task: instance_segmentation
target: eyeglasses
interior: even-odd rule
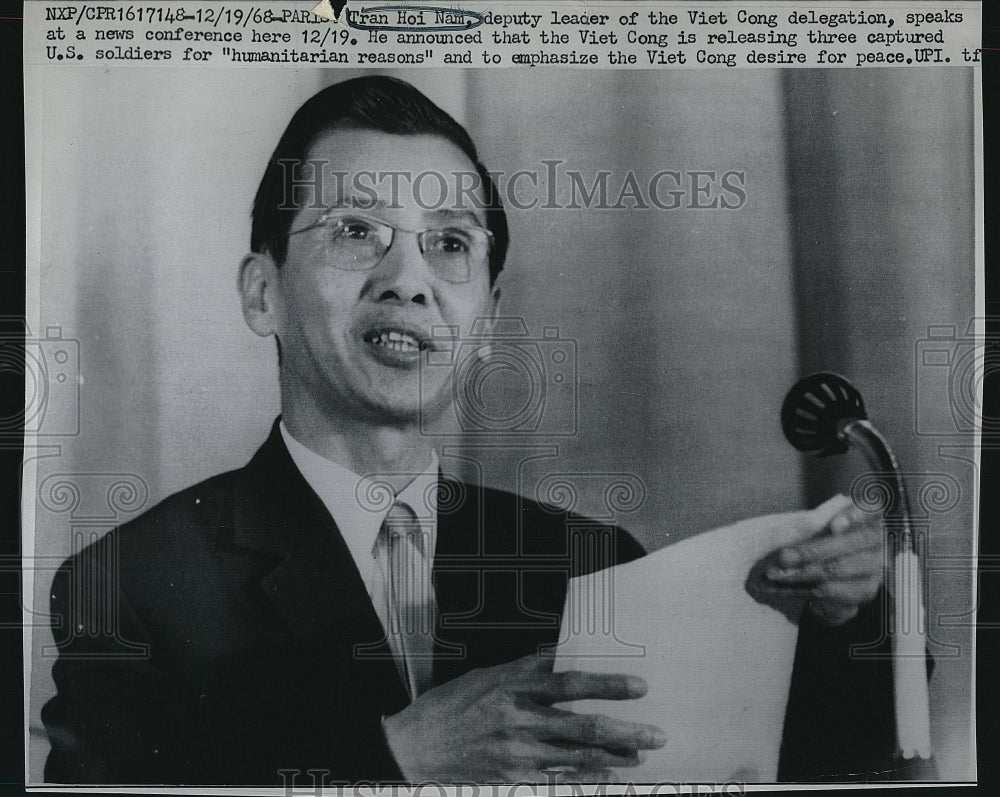
[[[320,227],[324,228],[323,240],[327,262],[334,267],[349,271],[366,271],[375,268],[383,259],[393,243],[396,231],[416,235],[419,248],[430,270],[441,279],[454,283],[468,282],[473,271],[487,266],[492,252],[493,233],[481,227],[464,226],[411,230],[391,225],[379,219],[357,214],[327,213],[314,223],[286,233],[290,236]]]

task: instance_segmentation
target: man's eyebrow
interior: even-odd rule
[[[473,211],[466,209],[439,208],[427,212],[432,217],[439,217],[442,221],[465,220],[473,222],[475,226],[485,227],[483,222]]]
[[[367,195],[363,196],[338,194],[334,199],[334,203],[330,206],[330,210],[348,209],[352,208],[371,209],[385,210],[391,207],[398,209],[398,206],[391,205],[382,198],[374,199]]]
[[[399,210],[401,206],[389,202],[382,198],[373,199],[366,195],[361,196],[338,194],[334,200],[334,204],[330,206],[328,210],[335,210],[354,209],[372,211]],[[425,215],[435,219],[435,223],[462,221],[470,222],[475,226],[486,228],[485,222],[472,211],[466,208],[431,208],[424,211]]]

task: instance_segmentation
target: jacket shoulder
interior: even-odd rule
[[[132,583],[157,582],[162,574],[196,570],[199,563],[206,563],[231,525],[234,488],[240,481],[240,469],[216,475],[168,496],[137,516],[118,525],[99,538],[73,550],[60,569],[60,576],[73,572],[102,572],[124,586]]]
[[[597,544],[609,551],[611,559],[602,559],[602,566],[625,563],[645,555],[646,551],[630,532],[612,522],[595,520],[551,504],[537,501],[516,493],[483,486],[482,491],[484,511],[488,526],[491,518],[511,524],[519,533],[524,552],[528,554],[537,554],[559,551],[572,552],[574,548]],[[474,489],[466,484],[466,489]]]
[[[178,543],[177,535],[190,535],[205,530],[222,528],[227,525],[226,518],[231,515],[233,488],[239,482],[242,469],[218,474],[166,497],[139,515],[121,524],[111,532],[123,541],[136,542],[140,538],[149,538],[150,543],[155,538],[168,534],[173,545]]]

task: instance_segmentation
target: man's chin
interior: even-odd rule
[[[436,429],[448,411],[453,417],[451,381],[422,379],[419,371],[379,367],[375,369],[367,368],[354,378],[344,381],[356,385],[353,402],[374,425],[384,424],[397,427],[416,427],[422,430]]]
[[[424,431],[432,432],[441,425],[441,420],[450,402],[435,400],[422,401],[420,396],[414,396],[411,392],[404,395],[383,394],[374,398],[370,403],[370,414],[376,423],[380,422],[399,427],[414,427]]]

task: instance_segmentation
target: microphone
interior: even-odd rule
[[[926,672],[926,620],[919,558],[915,538],[911,528],[909,508],[904,482],[895,456],[885,438],[869,421],[860,393],[847,379],[835,373],[819,372],[803,378],[790,389],[782,405],[781,422],[785,436],[798,450],[825,457],[856,449],[864,455],[870,467],[885,479],[888,501],[884,514],[887,537],[892,614],[888,631],[891,639],[897,744],[897,758],[902,758],[907,768],[932,772],[928,690]]]

